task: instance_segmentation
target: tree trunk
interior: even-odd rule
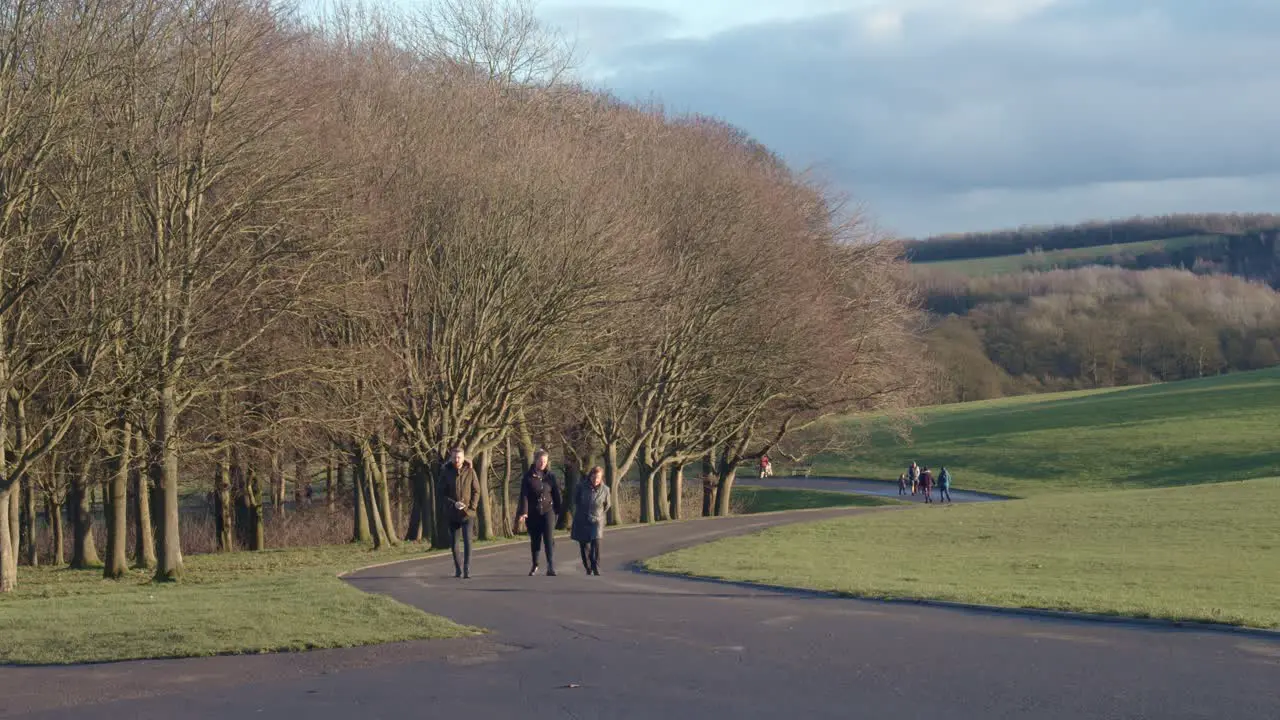
[[[134,490],[133,508],[134,512],[135,536],[134,567],[141,569],[154,569],[156,565],[155,542],[151,510],[152,503],[150,495],[150,480],[147,474],[136,468],[131,470],[131,484]]]
[[[603,459],[606,484],[609,486],[611,500],[607,514],[607,524],[613,526],[622,524],[620,485],[621,480],[618,476],[617,457],[617,443],[607,442],[603,449]]]
[[[295,459],[294,469],[295,481],[295,498],[299,507],[309,506],[312,494],[310,491],[312,486],[308,464],[304,458],[299,454]]]
[[[683,464],[673,464],[670,469],[670,486],[669,519],[676,520],[682,519],[683,514],[684,466]]]
[[[103,576],[108,579],[120,579],[126,574],[128,566],[127,545],[128,520],[127,515],[128,490],[132,443],[132,427],[127,420],[120,418],[118,422],[119,426],[116,434],[118,439],[115,455],[112,463],[109,498],[109,516],[107,520],[107,557]]]
[[[506,437],[506,445],[504,459],[504,471],[500,487],[500,510],[502,518],[502,535],[509,538],[515,534],[512,526],[514,509],[510,506],[511,498],[510,487],[513,465],[511,439],[509,433]]]
[[[11,528],[11,496],[18,491],[15,484],[10,483],[8,487],[0,486],[0,512],[0,593],[13,591],[16,585],[17,575],[17,549],[14,545]]]
[[[579,460],[574,457],[572,453],[566,449],[564,471],[565,483],[563,497],[563,513],[561,519],[561,529],[571,528],[576,496],[576,488],[582,480],[582,468]]]
[[[161,511],[157,524],[157,559],[155,577],[156,582],[173,582],[179,580],[183,572],[183,561],[181,549],[179,499],[179,479],[177,423],[178,410],[175,388],[167,382],[162,386],[159,410],[157,441],[160,460],[160,473]]]
[[[244,492],[241,502],[243,509],[243,523],[237,523],[244,526],[243,536],[244,546],[250,551],[260,551],[265,550],[265,531],[264,504],[261,497],[261,486],[260,475],[251,464],[245,470]]]
[[[361,491],[361,495],[364,501],[374,549],[381,549],[389,544],[378,503],[378,497],[375,465],[371,450],[367,444],[362,443],[357,451],[356,463],[354,463],[356,475],[355,480]]]
[[[220,552],[232,552],[235,548],[234,537],[235,525],[234,506],[232,495],[231,454],[229,450],[223,452],[217,463],[215,471],[215,517],[216,549]]]
[[[20,525],[21,511],[21,480],[15,479],[10,493],[7,497],[8,511],[5,527],[9,533],[11,547],[14,554],[14,562],[17,563],[20,552],[21,529]]]
[[[344,467],[350,477],[352,490],[353,508],[353,531],[352,542],[359,543],[365,543],[371,541],[371,537],[367,511],[365,505],[363,488],[359,478],[361,472],[359,462],[340,466],[340,473]]]
[[[326,461],[325,474],[325,503],[326,511],[331,514],[336,511],[336,495],[337,489],[335,483],[335,466],[331,457]]]
[[[70,506],[72,522],[73,546],[71,565],[72,569],[86,569],[101,566],[101,560],[97,552],[92,531],[93,518],[90,495],[91,484],[90,479],[93,467],[92,459],[88,452],[82,452],[79,469],[73,474],[70,490]]]
[[[655,508],[657,520],[662,521],[667,521],[671,519],[670,503],[670,473],[666,467],[661,467],[655,470]]]
[[[488,540],[493,538],[490,484],[490,475],[491,451],[485,450],[477,455],[475,467],[480,488],[480,495],[478,503],[478,536],[480,540]]]
[[[394,545],[397,537],[391,503],[390,485],[391,481],[387,459],[387,452],[384,444],[379,443],[376,454],[371,453],[370,458],[371,467],[378,492],[379,513],[385,539],[388,545]]]
[[[29,476],[22,479],[22,506],[20,533],[26,563],[30,566],[35,567],[39,565],[39,558],[37,494],[35,484]]]
[[[429,465],[432,471],[432,475],[427,488],[429,511],[426,515],[430,518],[429,533],[433,547],[437,549],[444,549],[449,547],[450,541],[448,530],[448,520],[438,494],[439,475],[442,465],[436,461]]]
[[[60,566],[64,563],[65,555],[65,545],[64,524],[62,515],[64,503],[51,492],[46,494],[46,513],[50,528],[52,543],[52,550],[50,562],[53,566]]]
[[[655,475],[661,472],[661,468],[651,468],[642,462],[640,466],[642,477],[640,492],[641,497],[640,516],[639,521],[643,524],[653,523],[655,519]]]
[[[269,488],[274,518],[283,518],[285,514],[285,480],[283,466],[283,460],[279,452],[271,452],[270,457]]]
[[[415,453],[410,463],[409,474],[409,482],[412,503],[408,530],[404,540],[408,542],[420,542],[428,537],[426,520],[427,496],[427,486],[429,482],[429,474],[427,466]]]
[[[702,488],[703,492],[701,517],[708,517],[712,516],[714,509],[714,494],[715,486],[711,479],[715,476],[714,465],[714,451],[704,456],[702,460]]]
[[[731,466],[726,463],[721,466],[718,473],[718,479],[715,514],[720,517],[728,516],[730,512],[730,502],[732,489],[736,476],[737,464]]]

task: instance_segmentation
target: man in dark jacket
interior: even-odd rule
[[[464,448],[455,448],[450,451],[449,461],[443,466],[437,493],[449,525],[452,554],[455,566],[455,577],[469,579],[473,520],[476,516],[481,490],[478,477],[470,461],[466,459]],[[463,546],[463,557],[460,563],[458,548],[460,535]]]
[[[556,476],[549,469],[549,456],[547,451],[540,449],[535,452],[532,466],[522,479],[517,511],[517,524],[522,520],[526,522],[531,544],[532,563],[529,575],[534,575],[538,569],[540,548],[545,545],[547,561],[547,576],[555,576],[553,552],[556,518],[562,513],[562,499]]]

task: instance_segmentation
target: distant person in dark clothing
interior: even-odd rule
[[[906,473],[901,473],[898,482],[898,496],[905,496],[907,493],[907,477]]]
[[[470,461],[466,459],[464,448],[452,448],[449,459],[442,469],[438,493],[449,527],[452,555],[455,566],[455,577],[469,579],[473,523],[477,510],[481,490],[478,477]],[[459,559],[459,538],[463,545],[463,559]]]
[[[939,494],[940,502],[952,502],[950,493],[951,475],[945,466],[941,468],[938,480]]]
[[[588,575],[599,575],[600,542],[606,522],[606,513],[610,505],[611,500],[609,487],[603,483],[604,471],[602,467],[596,466],[589,471],[585,482],[578,485],[575,494],[574,515],[571,533],[571,537],[579,543],[583,566]]]
[[[540,449],[534,453],[533,466],[523,476],[517,511],[517,522],[524,520],[530,536],[532,564],[528,575],[533,576],[538,570],[540,548],[545,547],[547,563],[547,576],[555,576],[554,563],[554,530],[557,518],[562,512],[561,492],[555,475],[548,469],[549,459],[547,451]]]
[[[924,467],[920,475],[920,487],[926,503],[932,503],[931,493],[934,479],[932,472],[928,467]]]

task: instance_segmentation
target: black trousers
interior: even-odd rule
[[[598,571],[600,554],[600,539],[593,539],[589,541],[579,541],[581,555],[584,568],[592,572]]]
[[[451,550],[456,573],[469,573],[472,540],[471,527],[471,519],[467,518],[461,525],[450,525]],[[459,541],[461,535],[463,550],[463,556],[461,564],[459,558]]]
[[[545,546],[548,570],[554,569],[554,536],[555,516],[554,512],[544,514],[531,514],[525,519],[530,539],[532,562],[535,566],[539,564],[539,558],[540,550]]]

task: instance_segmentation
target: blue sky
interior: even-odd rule
[[[786,157],[797,169],[812,169],[859,204],[885,231],[911,235],[1184,211],[1280,211],[1280,0],[665,0],[540,0],[539,14],[575,39],[583,60],[579,74],[627,99],[660,99],[670,110],[713,114],[739,126]]]

